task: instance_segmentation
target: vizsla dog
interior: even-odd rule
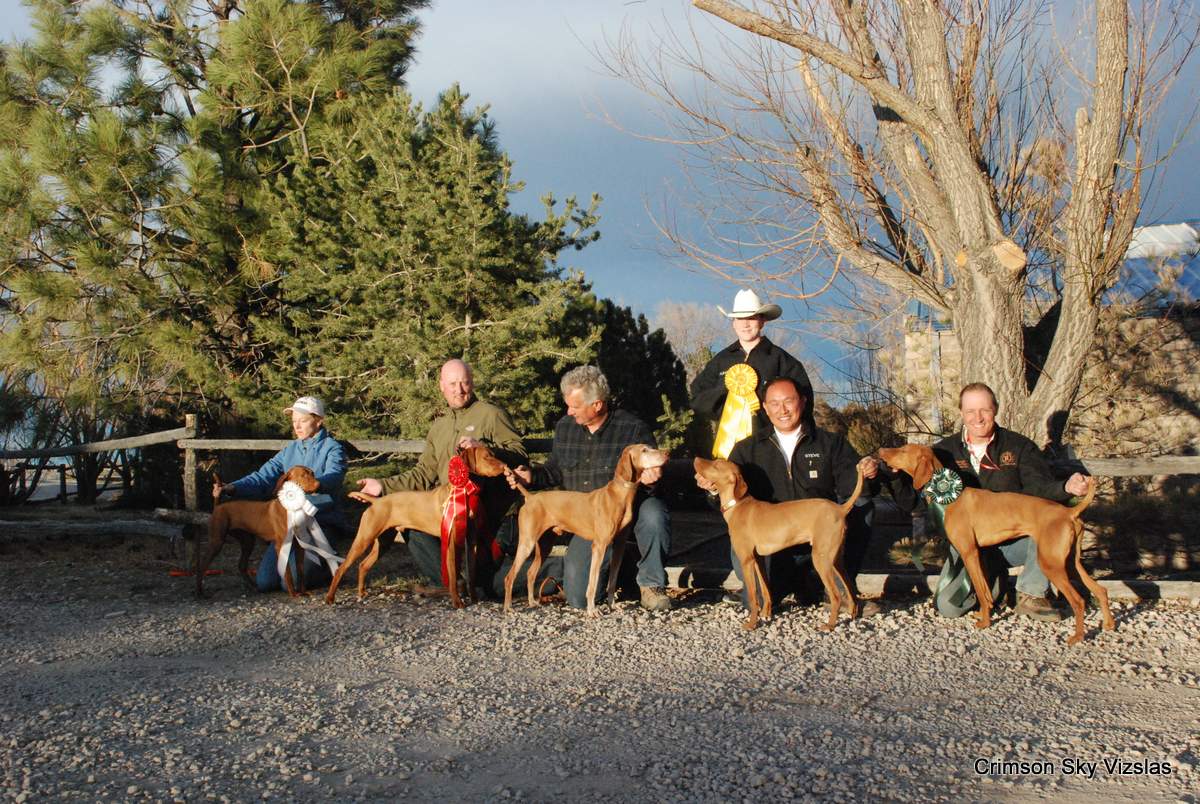
[[[361,557],[358,573],[357,597],[361,601],[364,597],[365,576],[379,557],[378,537],[389,528],[409,528],[436,536],[440,535],[443,514],[453,488],[446,484],[429,491],[409,491],[392,493],[379,498],[352,491],[349,496],[370,506],[362,516],[357,533],[344,561],[332,578],[325,601],[332,604],[343,575]],[[508,468],[486,447],[473,447],[460,451],[471,475],[494,477],[502,475]],[[451,582],[448,589],[453,607],[461,609],[464,605],[458,591],[458,583],[456,539],[450,539],[447,549],[447,567]],[[468,591],[473,601],[477,601],[475,578],[478,544],[473,533],[467,533],[467,579]]]
[[[1047,577],[1068,600],[1075,614],[1075,631],[1067,644],[1074,645],[1082,640],[1084,633],[1084,601],[1071,584],[1068,573],[1068,563],[1074,547],[1075,567],[1082,581],[1100,603],[1105,631],[1115,628],[1106,590],[1089,576],[1080,561],[1082,527],[1079,517],[1095,497],[1095,479],[1088,477],[1089,490],[1080,505],[1069,507],[1053,501],[1019,493],[990,491],[969,487],[963,489],[960,497],[946,507],[944,523],[948,539],[961,555],[979,602],[976,626],[981,629],[989,626],[993,599],[979,560],[979,548],[999,544],[1022,535],[1030,535],[1036,543],[1039,564]],[[879,458],[889,466],[909,474],[916,489],[922,489],[942,466],[930,447],[910,444],[899,448],[879,450]]]
[[[239,573],[249,589],[254,590],[254,584],[247,575],[248,563],[255,541],[255,537],[274,544],[278,556],[287,535],[287,511],[277,498],[267,501],[234,500],[216,505],[210,520],[208,550],[197,549],[196,586],[195,594],[198,598],[204,595],[202,585],[206,570],[230,534],[239,539],[241,546]],[[303,466],[297,466],[290,469],[278,479],[275,489],[276,495],[287,481],[294,481],[306,494],[318,491],[319,483],[311,470]],[[283,578],[288,595],[297,597],[296,587],[304,593],[303,551],[299,544],[294,544],[296,563]],[[291,570],[295,571],[298,579],[293,583]]]
[[[823,499],[807,499],[776,503],[763,502],[748,496],[748,489],[738,466],[730,461],[696,458],[693,463],[697,473],[716,485],[733,549],[741,565],[749,603],[749,616],[743,625],[748,631],[756,628],[760,618],[759,587],[762,591],[761,617],[768,620],[771,615],[771,603],[759,558],[799,544],[812,543],[812,563],[820,578],[828,596],[830,608],[829,620],[820,630],[829,631],[835,627],[842,601],[835,580],[839,580],[846,591],[846,600],[852,620],[858,613],[857,602],[845,575],[842,558],[847,516],[861,492],[864,477],[859,471],[853,495],[842,505]]]
[[[608,601],[610,608],[615,598],[616,583],[626,540],[626,531],[633,518],[633,504],[640,474],[643,470],[663,466],[669,457],[667,453],[642,444],[624,447],[614,472],[614,478],[602,488],[587,493],[557,490],[531,493],[520,487],[525,499],[518,518],[519,542],[513,564],[505,579],[505,611],[511,611],[512,589],[517,570],[532,552],[533,558],[527,576],[529,606],[538,605],[535,595],[535,581],[542,562],[541,538],[550,530],[559,535],[567,531],[589,540],[592,546],[587,597],[587,617],[597,617],[595,600],[600,570],[606,550],[612,545],[613,551],[608,580]]]

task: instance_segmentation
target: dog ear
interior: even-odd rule
[[[291,479],[291,469],[280,475],[276,482],[273,494],[278,495],[282,488],[285,482]]]
[[[477,474],[477,449],[469,447],[458,451],[458,453],[465,463],[470,474]]]
[[[933,463],[931,455],[923,449],[919,454],[912,476],[914,489],[921,490],[930,480],[933,473]]]
[[[736,501],[745,498],[748,494],[748,487],[740,470],[733,464],[733,475],[735,479],[733,497]]]
[[[635,482],[638,475],[634,459],[634,454],[635,450],[638,445],[630,445],[625,448],[619,461],[617,469],[617,477],[628,482]]]

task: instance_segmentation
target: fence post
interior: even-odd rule
[[[64,505],[68,500],[66,481],[66,466],[61,464],[57,467],[59,475],[59,498]]]
[[[196,468],[196,454],[194,449],[186,448],[184,452],[184,462],[183,477],[185,509],[189,511],[198,511],[198,496]],[[185,414],[185,427],[189,432],[188,438],[194,438],[196,434],[196,414]]]

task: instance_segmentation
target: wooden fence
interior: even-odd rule
[[[183,427],[143,435],[54,448],[0,451],[0,459],[42,459],[123,450],[174,442],[183,453],[183,483],[185,508],[189,511],[198,511],[197,453],[207,451],[247,451],[276,452],[291,443],[292,439],[211,439],[198,437],[197,418],[195,414],[186,414]],[[424,448],[424,440],[359,438],[340,441],[363,454],[419,454]],[[549,452],[551,438],[530,438],[523,442],[529,452],[535,454]],[[66,496],[65,466],[60,469],[60,496],[65,502]]]
[[[0,452],[0,459],[42,459],[123,450],[174,442],[183,453],[183,483],[185,508],[190,511],[198,510],[197,452],[206,451],[277,451],[290,443],[292,439],[213,439],[197,437],[197,420],[195,414],[186,414],[183,427],[142,435],[47,449],[9,450]],[[1064,468],[1083,470],[1094,476],[1119,477],[1200,474],[1200,456],[1176,456],[1171,455],[1127,458],[1080,458],[1059,463]],[[416,454],[424,450],[424,440],[394,440],[367,438],[341,441],[363,454]],[[551,439],[536,438],[523,441],[530,454],[549,452]],[[61,494],[65,500],[65,472],[60,474]]]

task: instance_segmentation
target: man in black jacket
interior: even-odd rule
[[[748,364],[757,376],[756,396],[761,404],[767,383],[775,378],[786,377],[793,380],[805,400],[807,418],[812,419],[813,391],[808,375],[801,363],[762,334],[766,322],[778,318],[782,311],[777,304],[764,304],[753,291],[748,289],[737,292],[731,313],[717,307],[724,315],[732,320],[732,326],[738,340],[715,355],[695,378],[691,386],[691,407],[700,415],[715,421],[720,420],[728,394],[725,382],[725,373],[732,367],[739,364]],[[761,407],[755,419],[754,431],[763,430],[768,424],[768,419]]]
[[[996,425],[998,403],[992,389],[984,383],[971,383],[960,391],[960,411],[963,422],[962,431],[939,441],[933,448],[938,460],[961,476],[965,485],[996,492],[1018,492],[1061,502],[1087,493],[1087,482],[1082,474],[1075,473],[1064,482],[1056,479],[1034,443],[1024,436]],[[994,572],[1005,572],[1008,566],[1025,566],[1016,582],[1018,600],[1015,612],[1041,620],[1058,621],[1065,615],[1048,600],[1050,585],[1038,562],[1036,544],[1030,536],[1023,536],[1015,540],[981,550],[981,561]],[[973,594],[953,600],[949,594],[939,594],[935,602],[942,616],[957,617],[976,607],[977,599]],[[954,574],[951,565],[961,565],[953,554],[942,575]],[[956,588],[948,576],[938,589]]]
[[[874,476],[879,464],[872,458],[861,458],[844,437],[816,428],[805,414],[807,402],[794,378],[782,377],[768,380],[763,404],[771,425],[736,444],[728,458],[741,469],[751,497],[773,503],[816,498],[842,502],[850,497],[857,482],[857,467],[861,462],[865,475]],[[820,587],[811,579],[811,545],[800,545],[763,558],[763,569],[773,604],[794,591],[799,602],[819,602],[810,596]],[[854,511],[849,517],[844,561],[851,584],[861,564],[870,530],[869,512],[857,518]],[[869,499],[874,482],[868,482],[860,499]],[[711,492],[715,487],[698,476],[696,481]],[[740,562],[734,559],[733,566],[741,579]],[[864,614],[879,611],[873,604]]]

